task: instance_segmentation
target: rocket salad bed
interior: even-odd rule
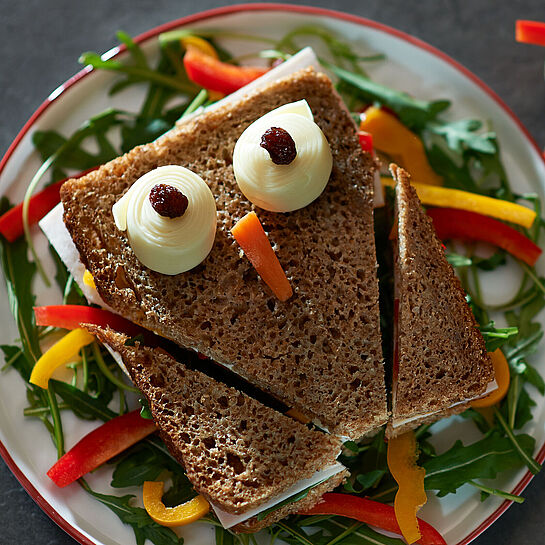
[[[487,414],[470,408],[463,416],[472,420],[484,436],[478,442],[465,446],[458,442],[438,456],[429,440],[434,426],[421,426],[416,433],[420,449],[419,463],[426,471],[425,488],[441,497],[468,483],[482,491],[483,499],[492,494],[521,502],[507,493],[484,486],[477,480],[493,478],[500,472],[527,466],[534,474],[540,467],[532,458],[536,441],[519,431],[532,417],[534,389],[544,394],[545,383],[528,361],[544,333],[534,316],[545,306],[545,287],[532,265],[517,261],[524,273],[516,297],[500,305],[486,305],[480,290],[479,273],[505,267],[506,257],[504,249],[482,258],[474,245],[467,245],[465,254],[448,250],[449,260],[457,267],[490,352],[501,347],[510,366],[511,378],[508,394],[501,403]],[[361,62],[388,62],[375,55],[360,59],[349,46],[317,27],[303,27],[272,43],[259,56],[280,60],[304,46],[306,37],[321,38],[330,52],[323,64],[339,79],[338,88],[351,110],[357,113],[370,104],[384,106],[424,143],[426,156],[435,174],[443,179],[443,185],[512,202],[530,202],[537,212],[537,219],[530,228],[515,228],[530,241],[538,242],[542,225],[540,203],[536,195],[517,195],[512,192],[500,159],[498,143],[492,130],[483,131],[479,120],[442,121],[441,115],[449,106],[448,101],[422,101],[378,84],[367,77]],[[52,183],[64,178],[72,171],[84,171],[105,162],[141,143],[151,141],[172,127],[176,119],[210,102],[210,94],[189,80],[184,63],[184,43],[193,34],[185,31],[160,36],[161,58],[155,68],[126,34],[119,35],[131,54],[130,61],[102,60],[95,54],[85,54],[81,59],[98,69],[113,70],[121,76],[111,91],[117,92],[132,84],[148,84],[147,96],[138,114],[112,109],[95,116],[73,135],[67,138],[53,130],[34,133],[34,143],[44,162],[40,176],[50,167]],[[72,411],[77,417],[104,422],[128,411],[128,387],[115,361],[96,343],[82,349],[80,361],[72,364],[73,378],[70,384],[51,380],[47,391],[28,384],[30,373],[41,352],[40,341],[56,332],[52,328],[34,325],[32,281],[41,269],[27,228],[25,237],[11,242],[2,227],[2,263],[12,310],[19,328],[21,345],[2,346],[7,367],[15,368],[27,383],[28,417],[39,418],[51,434],[59,457],[72,445],[64,445],[62,411]],[[151,436],[114,459],[113,488],[140,486],[167,470],[173,482],[162,501],[167,505],[179,505],[195,495],[178,462],[174,461],[160,440]],[[270,528],[271,539],[278,537],[290,543],[398,543],[402,541],[382,536],[358,522],[336,516],[295,516]],[[341,459],[353,474],[343,491],[382,502],[392,502],[397,487],[387,467],[383,432],[363,444],[347,443]],[[134,507],[128,494],[120,497],[94,493],[83,480],[80,484],[134,529],[137,544],[148,539],[157,545],[180,542],[172,531],[155,523],[142,508]],[[52,250],[57,269],[56,279],[64,304],[85,305],[84,297]],[[210,515],[206,521],[216,525],[216,543],[253,542],[253,536],[236,536],[222,529]],[[208,39],[222,62],[233,59],[216,43],[223,35],[213,32],[199,36]],[[383,208],[377,211],[377,237],[388,238],[387,219]],[[490,319],[491,313],[503,313],[508,328],[496,329]],[[383,295],[393,278],[380,270]],[[386,300],[381,308],[385,322],[391,321]],[[111,133],[120,131],[121,146],[114,145]],[[391,343],[388,335],[384,335],[387,361]],[[0,220],[9,229],[19,220]],[[215,93],[224,90],[215,82],[209,86]],[[4,197],[0,212],[6,212],[10,205]],[[89,142],[96,144],[96,153],[87,151]],[[37,219],[30,204],[29,220]],[[237,75],[236,70],[229,71],[230,82]],[[31,186],[42,181],[37,175]],[[34,257],[28,258],[29,247]]]

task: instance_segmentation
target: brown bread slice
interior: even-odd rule
[[[459,413],[467,408],[468,403],[456,404],[483,394],[494,377],[493,367],[475,319],[465,299],[465,293],[451,265],[447,262],[443,248],[435,233],[431,219],[424,212],[415,190],[410,184],[410,175],[394,164],[390,168],[396,183],[397,251],[394,247],[396,294],[399,304],[397,331],[398,374],[393,396],[392,416],[387,428],[387,436],[394,436],[421,424]],[[418,419],[394,428],[394,423],[419,415]]]
[[[129,347],[125,343],[128,337],[113,330],[87,324],[87,329],[101,341],[119,353],[134,382],[146,398],[161,436],[172,454],[184,466],[188,478],[196,490],[221,509],[234,514],[241,514],[266,502],[302,479],[309,478],[317,471],[333,465],[341,449],[341,442],[332,436],[313,430],[234,389],[217,382],[202,372],[190,369],[160,349],[145,347],[137,342]],[[321,495],[337,486],[346,475],[345,471],[320,485]],[[246,523],[248,530],[257,526],[250,521]]]
[[[152,143],[137,148],[84,177],[66,182],[62,188],[64,221],[81,255],[81,260],[93,276],[99,293],[106,303],[126,317],[184,346],[198,351],[217,362],[234,366],[234,370],[251,382],[305,414],[319,419],[331,432],[356,438],[373,430],[387,421],[387,414],[379,321],[378,290],[373,225],[373,161],[359,146],[356,127],[327,76],[308,69],[271,84],[241,100],[202,115]],[[334,161],[331,178],[322,196],[304,209],[284,214],[256,209],[294,289],[294,296],[285,303],[279,302],[240,251],[229,232],[234,223],[255,207],[244,198],[235,182],[231,163],[234,145],[246,126],[275,107],[305,98],[330,144]],[[156,273],[140,264],[131,249],[126,234],[116,229],[111,211],[113,205],[139,177],[160,165],[179,164],[199,174],[209,185],[217,201],[218,226],[214,247],[206,260],[194,270],[173,277]]]

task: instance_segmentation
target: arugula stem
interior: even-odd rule
[[[193,113],[200,107],[205,103],[208,97],[208,93],[206,89],[201,89],[191,102],[183,113],[177,121],[181,120]]]
[[[503,498],[520,504],[526,500],[524,498],[502,491],[498,489],[493,489],[480,484],[473,481],[468,481],[468,485],[469,484],[478,489],[488,494]]]
[[[544,294],[545,294],[545,287],[542,283],[538,276],[536,274],[533,268],[529,266],[525,263],[519,260],[516,261],[518,261],[520,265],[526,273],[532,280],[538,289]]]
[[[522,459],[525,463],[531,472],[535,475],[541,470],[541,466],[531,457],[522,449],[515,436],[512,430],[505,421],[500,411],[496,408],[494,408],[494,413],[497,420],[500,424],[503,429]]]
[[[93,355],[98,366],[101,371],[109,381],[120,389],[135,392],[139,392],[139,390],[133,386],[128,385],[126,384],[116,377],[115,377],[106,364],[98,346],[96,342],[92,343],[92,347]]]
[[[88,392],[89,380],[89,367],[86,347],[83,347],[81,352],[82,360],[82,390],[85,394]]]
[[[37,267],[37,270],[47,287],[51,286],[50,280],[47,276],[35,249],[30,232],[29,217],[29,209],[30,199],[38,184],[45,173],[55,161],[65,146],[61,146],[58,150],[47,159],[40,167],[33,177],[25,193],[22,210],[24,236]]]
[[[326,543],[326,545],[333,545],[337,543],[343,539],[347,536],[353,533],[360,527],[364,524],[362,522],[356,521],[333,539]]]
[[[51,411],[50,412],[50,407],[29,407],[24,409],[23,414],[27,417],[41,417],[45,415],[49,415]],[[58,405],[59,410],[66,410],[71,408],[70,404],[62,403]]]
[[[304,545],[313,545],[313,543],[304,535],[298,532],[283,522],[277,522],[276,525],[286,532],[292,536],[300,543]]]
[[[47,395],[50,409],[51,416],[53,421],[54,433],[54,438],[57,450],[57,455],[59,459],[65,452],[64,447],[64,438],[62,422],[58,405],[55,393],[52,387],[50,386],[47,391]]]

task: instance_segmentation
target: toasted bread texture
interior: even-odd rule
[[[300,479],[311,477],[316,471],[334,464],[341,448],[340,440],[310,428],[215,380],[199,371],[191,370],[160,349],[146,347],[136,343],[132,346],[125,345],[127,337],[110,329],[87,325],[87,329],[101,341],[119,353],[134,382],[146,398],[162,438],[173,455],[185,468],[187,476],[197,491],[223,510],[235,514],[240,514],[269,500],[291,486]]]
[[[373,223],[373,159],[361,151],[354,123],[328,77],[309,69],[271,84],[237,102],[206,112],[148,145],[141,146],[84,177],[66,182],[61,190],[65,222],[85,266],[93,275],[99,294],[107,304],[126,317],[184,346],[198,351],[217,362],[234,366],[235,371],[257,386],[304,413],[317,419],[333,433],[357,438],[373,430],[387,421],[387,413],[379,322],[378,289]],[[139,177],[157,167],[170,164],[182,165],[202,176],[216,198],[218,223],[214,247],[204,262],[193,270],[174,276],[161,275],[143,266],[132,251],[126,233],[116,229],[111,208]],[[309,206],[291,213],[273,213],[258,209],[245,199],[233,178],[232,157],[235,143],[248,125],[275,107],[306,98],[318,124],[329,141],[333,157],[333,169],[328,185],[320,197]],[[295,292],[287,302],[279,302],[259,277],[230,234],[232,226],[250,210],[256,210]]]
[[[397,331],[398,374],[393,389],[392,418],[387,428],[387,435],[393,436],[424,423],[463,411],[468,405],[462,401],[482,395],[494,377],[493,365],[487,353],[484,340],[465,297],[465,293],[451,265],[447,262],[442,244],[437,237],[431,220],[425,213],[414,189],[410,184],[410,175],[394,164],[390,168],[396,183],[397,251],[394,251],[396,291],[399,307]],[[421,417],[403,424],[404,420],[417,416]]]

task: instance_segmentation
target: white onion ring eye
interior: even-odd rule
[[[270,112],[251,124],[244,132],[236,143],[233,158],[233,166],[236,180],[242,192],[251,202],[264,209],[276,212],[288,212],[302,208],[314,201],[323,192],[331,174],[332,164],[331,150],[325,136],[314,120],[306,100],[285,105]],[[295,159],[287,165],[278,165],[273,162],[268,152],[261,145],[262,135],[272,127],[276,127],[286,130],[295,143],[296,151]]]
[[[138,259],[146,266],[154,271],[169,275],[179,274],[193,268],[202,262],[211,250],[214,241],[216,228],[216,207],[215,200],[208,186],[198,175],[183,167],[175,165],[156,168],[144,175],[131,186],[127,192],[113,207],[114,218],[118,228],[127,231],[130,244]],[[181,216],[174,218],[165,217],[156,212],[149,199],[150,191],[158,184],[169,185],[181,191],[188,199],[187,209]]]

